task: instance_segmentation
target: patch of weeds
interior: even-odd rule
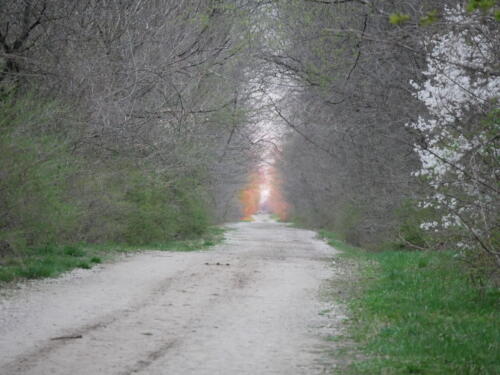
[[[194,238],[177,240],[173,240],[162,242],[158,242],[145,245],[121,244],[112,243],[93,245],[86,248],[87,250],[91,249],[99,254],[114,253],[127,253],[148,250],[170,251],[183,252],[203,250],[218,244],[224,240],[224,233],[229,229],[222,227],[218,227],[214,226],[207,229],[207,231],[200,236]]]
[[[356,247],[350,245],[341,240],[339,236],[335,233],[325,230],[321,230],[317,233],[319,237],[327,241],[329,245],[330,245],[338,250],[348,252],[352,256],[359,253],[362,250]]]
[[[54,245],[47,245],[33,248],[29,248],[25,250],[25,255],[42,256],[51,255],[55,254],[59,252],[61,248]]]
[[[77,264],[77,267],[83,269],[89,269],[91,268],[91,264],[90,264],[86,262],[81,262]]]
[[[16,273],[12,268],[8,268],[5,266],[0,266],[0,282],[9,282],[15,279],[16,277]]]
[[[47,262],[43,262],[41,263],[33,263],[26,266],[18,270],[16,270],[15,275],[30,279],[49,277],[53,276],[55,273],[54,265]]]
[[[146,249],[150,250],[173,251],[193,251],[202,250],[214,246],[223,241],[226,228],[216,227],[210,227],[203,235],[190,239],[171,241],[140,246],[116,244],[117,243],[96,245],[82,244],[61,246],[51,244],[35,248],[28,248],[16,256],[0,259],[0,282],[5,283],[21,279],[34,279],[58,276],[62,273],[76,268],[89,269],[96,264],[102,263],[103,259],[108,259],[117,254],[141,251]]]
[[[33,279],[50,277],[54,277],[66,271],[76,268],[90,268],[87,253],[81,247],[74,245],[70,246],[46,245],[46,246],[35,248],[29,248],[15,258],[10,259],[4,262],[0,270],[0,281],[9,282],[19,279]]]
[[[82,249],[75,246],[65,246],[63,249],[65,255],[71,256],[74,257],[82,257],[86,256],[86,252]]]
[[[220,243],[224,240],[224,234],[226,231],[226,229],[221,227],[210,227],[203,236],[199,238],[188,240],[173,241],[165,244],[161,244],[157,247],[161,250],[178,251],[193,251],[206,249],[214,246]]]
[[[334,234],[323,232],[322,237],[327,238],[330,244],[343,251],[343,257],[354,261],[361,265],[359,289],[347,299],[352,321],[349,329],[358,349],[367,357],[355,360],[346,368],[342,370],[342,374],[371,375],[384,374],[424,374],[428,375],[449,374],[500,374],[500,317],[499,290],[491,286],[479,290],[468,279],[462,264],[457,262],[453,252],[418,252],[390,251],[371,253],[342,243]]]

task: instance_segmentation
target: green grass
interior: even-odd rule
[[[492,287],[479,289],[469,281],[466,268],[455,259],[453,252],[417,252],[389,251],[373,253],[352,247],[342,242],[333,233],[321,232],[331,245],[343,251],[343,255],[361,266],[358,288],[351,292],[347,300],[351,313],[350,332],[358,350],[364,354],[365,359],[354,361],[349,368],[342,370],[341,374],[385,374],[500,374],[500,291]]]
[[[86,244],[66,246],[55,245],[45,246],[40,248],[26,249],[23,253],[0,258],[0,284],[21,279],[33,279],[57,276],[66,271],[77,268],[88,269],[95,265],[112,258],[118,254],[146,250],[177,251],[185,252],[206,249],[223,241],[225,229],[218,227],[211,227],[200,237],[187,240],[170,241],[163,243],[157,243],[144,246],[138,246],[114,244],[90,245]]]

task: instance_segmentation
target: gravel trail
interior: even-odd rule
[[[335,335],[341,322],[328,316],[335,315],[336,308],[321,298],[321,289],[334,271],[329,262],[336,251],[315,237],[314,232],[293,228],[277,223],[262,215],[255,222],[231,224],[224,243],[208,251],[181,253],[149,251],[89,270],[76,270],[56,279],[24,283],[19,288],[3,290],[0,296],[0,374],[66,375],[121,374],[287,374],[330,374],[332,363],[326,352],[332,344],[325,340],[326,336]],[[322,311],[331,311],[326,316]]]

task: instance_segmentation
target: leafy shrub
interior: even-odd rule
[[[361,218],[361,212],[360,208],[355,205],[351,203],[347,203],[340,209],[336,216],[334,227],[335,231],[341,236],[341,238],[347,242],[357,246],[360,245],[359,225]]]
[[[33,278],[53,276],[72,268],[90,268],[92,264],[101,262],[100,257],[94,257],[75,244],[80,242],[109,243],[156,246],[181,239],[199,238],[207,229],[210,223],[207,194],[201,183],[201,177],[192,170],[189,178],[176,175],[155,174],[152,165],[132,163],[125,157],[118,156],[103,160],[96,154],[83,149],[76,152],[70,147],[73,136],[65,131],[60,118],[66,118],[64,109],[56,103],[41,98],[36,95],[4,90],[0,87],[0,182],[0,265],[6,265],[5,269],[0,270],[0,281],[9,281],[18,277]]]
[[[422,228],[421,224],[427,221],[432,221],[435,214],[431,208],[422,209],[417,206],[417,202],[411,200],[407,200],[402,203],[401,207],[396,210],[396,217],[398,224],[396,228],[396,232],[390,244],[385,244],[382,246],[398,249],[419,249],[428,248],[431,240],[429,233]]]
[[[67,195],[67,184],[75,163],[69,151],[68,144],[49,129],[61,110],[56,104],[40,100],[33,94],[18,96],[4,94],[0,101],[0,130],[2,134],[0,141],[0,192],[0,239],[4,247],[18,251],[26,246],[38,246],[58,240],[73,229],[77,219],[77,211]]]
[[[165,242],[172,239],[183,238],[200,235],[206,230],[209,223],[207,212],[202,195],[193,183],[181,180],[170,184],[162,178],[152,178],[146,175],[136,177],[136,182],[127,194],[125,198],[130,208],[126,219],[126,230],[123,236],[128,244],[142,245]]]
[[[86,255],[86,252],[83,250],[77,247],[73,246],[65,246],[64,249],[64,254],[70,256],[78,257],[82,257]]]

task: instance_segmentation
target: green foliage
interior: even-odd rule
[[[362,218],[362,210],[356,205],[352,203],[346,203],[340,208],[339,212],[335,215],[335,219],[334,226],[335,230],[341,237],[341,238],[349,243],[356,245],[360,245],[359,224]]]
[[[494,7],[500,3],[496,0],[469,0],[466,9],[470,12],[477,10],[482,10],[480,11],[486,12],[490,10]]]
[[[5,257],[1,258],[2,261],[0,269],[0,281],[10,281],[19,278],[26,278],[31,279],[56,276],[67,270],[75,268],[83,268],[87,269],[91,267],[91,256],[80,246],[71,246],[49,245],[24,249],[23,253],[16,256]]]
[[[34,263],[28,265],[19,270],[18,275],[19,276],[29,279],[43,278],[48,277],[55,275],[55,268],[50,260],[46,261]],[[9,279],[4,281],[10,281]]]
[[[389,17],[389,22],[393,25],[399,25],[403,24],[407,22],[411,19],[410,15],[406,14],[398,13],[391,13]]]
[[[497,135],[500,130],[500,108],[498,107],[493,109],[488,113],[486,117],[482,122],[482,129],[487,137],[493,137]],[[491,148],[488,148],[487,151],[491,152],[494,147],[495,146],[491,146]],[[493,104],[498,104],[497,102]]]
[[[85,269],[89,269],[91,268],[91,264],[87,262],[82,261],[77,264],[77,268]]]
[[[188,179],[177,181],[169,185],[163,178],[153,178],[146,176],[140,176],[134,185],[126,195],[126,201],[129,205],[128,215],[124,218],[126,222],[126,229],[124,235],[127,243],[137,245],[159,243],[178,238],[185,238],[202,235],[208,227],[209,219],[203,194],[193,181]]]
[[[318,234],[322,238],[326,240],[333,247],[338,250],[345,251],[355,251],[357,248],[348,244],[341,239],[340,238],[340,237],[337,233],[325,230],[320,230]]]
[[[75,161],[71,155],[68,146],[63,140],[48,129],[53,125],[60,110],[55,103],[43,101],[31,94],[22,97],[4,96],[0,102],[0,130],[2,134],[0,141],[0,192],[0,242],[13,251],[18,251],[27,246],[39,246],[67,236],[74,229],[78,213],[67,194],[68,180],[73,173]]]
[[[438,21],[439,19],[439,12],[436,10],[435,10],[428,12],[426,15],[420,18],[420,25],[423,26],[429,26]]]
[[[151,166],[134,164],[124,159],[110,160],[89,170],[83,168],[90,163],[96,165],[96,157],[74,153],[70,146],[72,137],[65,130],[61,120],[66,114],[62,107],[56,103],[42,99],[35,94],[24,94],[5,91],[0,91],[0,149],[0,277],[0,281],[8,281],[19,278],[51,277],[77,267],[86,269],[102,261],[102,257],[111,250],[87,250],[87,246],[74,244],[80,241],[125,244],[127,249],[136,250],[141,247],[188,251],[214,245],[220,238],[209,231],[210,217],[207,194],[201,182],[204,175],[188,170],[184,176],[153,174]]]
[[[496,374],[500,369],[500,363],[495,353],[498,353],[500,338],[498,306],[498,291],[491,289],[482,298],[461,272],[457,272],[457,265],[450,254],[385,252],[376,256],[379,268],[372,268],[371,277],[376,277],[365,290],[363,296],[352,304],[356,314],[356,320],[359,324],[357,338],[364,342],[368,351],[374,354],[374,358],[355,366],[357,373],[367,373],[371,374],[386,373],[391,368],[393,373],[452,374]]]
[[[83,244],[67,246],[55,245],[46,245],[42,247],[26,249],[22,254],[0,257],[0,282],[8,282],[23,278],[33,279],[58,276],[63,272],[77,268],[88,269],[103,262],[103,259],[110,259],[119,253],[141,251],[145,246],[114,244],[93,245]],[[214,246],[223,241],[225,229],[218,227],[209,227],[202,236],[195,239],[166,241],[162,243],[148,244],[147,248],[151,250],[170,251],[195,251],[204,249]]]
[[[409,249],[428,248],[431,242],[431,239],[428,232],[427,232],[420,227],[421,223],[432,221],[437,217],[431,208],[422,209],[417,206],[417,202],[411,200],[407,200],[402,203],[400,208],[396,210],[396,215],[397,225],[394,238],[390,241],[383,244],[386,248],[397,250]]]
[[[344,255],[362,266],[361,289],[348,298],[352,317],[350,330],[359,350],[364,353],[363,359],[356,359],[343,374],[443,374],[496,374],[500,372],[500,361],[497,354],[500,349],[500,336],[499,291],[492,286],[479,290],[471,282],[452,252],[412,252],[390,251],[374,253],[343,245]],[[332,239],[331,244],[339,248],[336,236],[330,233],[322,234]]]
[[[74,246],[66,246],[63,248],[65,256],[66,255],[76,257],[82,257],[86,255],[85,251],[78,247]]]

